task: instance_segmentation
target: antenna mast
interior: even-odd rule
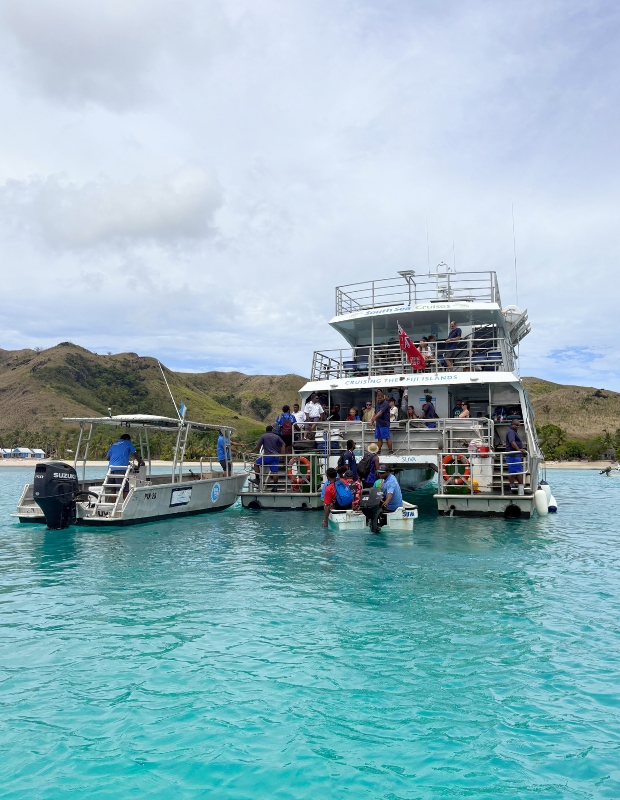
[[[181,414],[180,414],[173,396],[167,380],[162,366],[158,360],[158,364],[163,378],[166,386],[170,395],[171,399],[178,417],[181,422],[182,420]]]
[[[516,251],[515,221],[514,220],[514,203],[511,204],[512,216],[513,245],[514,265],[515,281],[516,304],[519,305],[518,288],[517,256]]]

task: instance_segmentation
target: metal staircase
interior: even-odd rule
[[[119,512],[119,505],[122,506],[123,502],[123,494],[125,489],[129,487],[129,475],[132,468],[130,463],[126,468],[124,474],[119,471],[122,467],[109,466],[94,507],[94,512],[95,516],[102,516],[115,517]],[[121,484],[117,483],[120,477],[122,477]]]

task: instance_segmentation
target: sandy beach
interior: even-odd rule
[[[609,466],[613,466],[615,462],[604,461],[582,462],[544,462],[542,466],[549,470],[557,469],[564,470],[568,469],[587,470],[602,470]],[[32,468],[38,463],[46,463],[47,459],[27,459],[12,458],[0,460],[0,467],[17,467]],[[152,467],[172,467],[172,461],[152,460]],[[87,463],[87,467],[107,467],[108,461],[89,461]],[[184,461],[184,468],[200,468],[200,463],[193,461]],[[233,466],[243,466],[243,461],[234,461]],[[218,462],[214,457],[213,462],[217,468]],[[206,466],[209,462],[205,461],[202,466]]]
[[[51,459],[32,459],[10,458],[0,460],[0,467],[15,467],[34,468],[36,464],[43,463],[47,463]],[[109,462],[102,460],[87,460],[87,467],[107,467]],[[153,467],[167,467],[172,468],[172,461],[154,460],[151,462]],[[183,466],[185,467],[200,468],[200,463],[195,461],[184,461]],[[233,461],[233,466],[243,466],[243,461]],[[215,457],[212,460],[215,467],[219,468],[219,463]],[[202,466],[206,468],[209,463],[209,460],[204,460]],[[71,459],[66,459],[63,463],[73,463]]]

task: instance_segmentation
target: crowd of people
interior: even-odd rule
[[[380,457],[385,443],[388,455],[393,455],[390,425],[402,419],[437,419],[438,415],[431,395],[426,395],[419,417],[409,399],[407,387],[398,387],[387,393],[380,389],[376,390],[374,407],[372,401],[366,401],[361,411],[352,406],[343,412],[339,404],[329,406],[315,393],[310,396],[302,409],[298,403],[283,406],[273,425],[268,425],[254,447],[254,451],[260,453],[254,463],[254,483],[260,486],[261,476],[269,475],[273,492],[277,492],[282,461],[293,452],[293,443],[308,438],[321,421],[358,421],[373,426],[375,442],[368,445],[367,451],[358,463],[355,453],[357,443],[351,438],[346,443],[346,449],[342,452],[336,469],[328,468],[321,495],[324,503],[324,526],[327,522],[330,509],[359,509],[363,489],[380,489],[383,496],[382,502],[371,510],[362,509],[370,520],[371,529],[378,528],[378,515],[396,510],[402,503],[402,494],[389,464],[381,462]],[[519,419],[513,419],[506,437],[507,463],[511,488],[523,492],[522,456],[525,451],[518,435]],[[218,440],[218,459],[226,475],[231,475],[231,445],[241,446],[226,439],[222,433]],[[471,415],[470,401],[458,398],[451,413],[452,418],[468,419]],[[506,410],[502,408],[496,410],[500,414]]]

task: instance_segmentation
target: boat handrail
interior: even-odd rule
[[[392,306],[413,305],[442,302],[473,301],[497,304],[501,309],[501,303],[496,271],[464,272],[447,271],[418,275],[413,271],[406,271],[398,276],[344,285],[336,287],[336,316],[367,310]]]
[[[507,451],[494,451],[487,453],[470,453],[460,464],[465,472],[458,472],[457,457],[464,455],[455,451],[446,451],[440,453],[437,494],[446,496],[455,493],[455,489],[461,494],[494,494],[496,473],[495,466],[499,464],[499,474],[500,494],[504,494],[505,486],[510,483],[510,474],[523,474],[524,487],[528,485],[532,493],[535,489],[534,484],[534,476],[532,472],[532,457],[528,451],[521,453],[522,465],[522,473],[509,473],[507,457],[518,454]],[[444,461],[446,457],[453,457],[455,461],[454,474],[449,476],[448,482],[444,477]],[[490,473],[490,489],[485,492],[480,487],[481,483],[487,482]],[[483,467],[487,467],[487,475],[483,477]],[[477,490],[474,481],[478,483]]]
[[[421,455],[434,455],[447,446],[467,452],[470,442],[475,439],[490,449],[493,447],[495,425],[490,418],[467,418],[461,419],[448,417],[431,420],[421,419],[405,419],[390,423],[390,431],[392,435],[394,454],[398,457],[409,455],[414,451]],[[356,442],[356,453],[359,458],[366,452],[368,445],[375,443],[375,423],[349,420],[294,424],[292,445],[294,454],[305,455],[309,453],[316,453],[323,458],[326,454],[335,455],[345,449],[347,440],[352,439]]]
[[[255,462],[266,455],[262,452],[245,452],[243,458],[245,471],[252,470],[252,474],[257,476],[257,481],[248,481],[244,486],[242,493],[264,493],[271,492],[276,486],[278,492],[316,495],[320,493],[322,480],[327,466],[324,452],[313,451],[311,452],[289,453],[282,455],[266,456],[270,459],[277,459],[277,462],[271,461],[259,465],[258,474],[254,469]],[[277,467],[277,473],[271,471],[272,466]],[[278,477],[274,482],[274,475]]]
[[[413,370],[398,342],[377,344],[373,346],[365,345],[314,352],[310,380],[316,381],[340,378],[352,378],[379,375],[404,375],[418,373],[434,374],[441,371],[506,371],[513,372],[515,368],[514,353],[511,343],[504,336],[489,338],[462,338],[454,349],[446,350],[445,341],[432,342],[433,349],[424,369]],[[447,361],[453,362],[454,368],[450,370]]]

